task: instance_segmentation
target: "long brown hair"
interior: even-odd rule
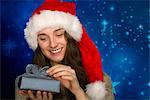
[[[66,31],[65,33],[65,37],[67,41],[67,46],[64,58],[61,63],[62,64],[69,66],[71,66],[75,71],[80,84],[81,88],[85,89],[85,85],[86,85],[88,81],[87,76],[82,66],[82,60],[79,48],[78,47],[78,42],[71,37]],[[52,65],[51,66],[50,61],[47,57],[46,58],[43,54],[39,46],[38,46],[36,50],[35,51],[34,57],[33,59],[33,63],[38,65],[42,67],[44,66],[48,66],[47,65],[51,67]]]

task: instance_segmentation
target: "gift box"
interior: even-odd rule
[[[49,67],[48,66],[41,68],[40,69],[37,65],[29,64],[26,68],[26,73],[23,74],[17,77],[17,81],[18,79],[17,84],[19,89],[26,90],[43,91],[55,93],[59,93],[60,91],[60,81],[56,80],[52,78],[47,75],[46,71]]]

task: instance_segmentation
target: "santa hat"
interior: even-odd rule
[[[83,66],[85,70],[89,80],[89,84],[87,85],[86,92],[91,99],[94,100],[103,100],[104,98],[106,93],[105,84],[103,81],[102,63],[101,60],[98,50],[92,41],[89,37],[85,29],[80,22],[76,15],[76,7],[74,3],[72,2],[61,2],[58,0],[45,0],[45,2],[39,7],[35,10],[31,18],[30,18],[24,31],[25,33],[25,38],[30,48],[31,48],[34,52],[37,47],[38,43],[37,42],[37,37],[36,33],[42,29],[43,29],[46,27],[63,27],[67,32],[73,38],[79,43],[79,48],[81,53]]]

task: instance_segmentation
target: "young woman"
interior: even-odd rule
[[[36,9],[29,21],[25,30],[25,37],[31,49],[36,52],[33,60],[33,64],[36,64],[42,67],[48,64],[49,68],[47,71],[48,75],[58,80],[60,80],[61,84],[61,92],[58,94],[53,94],[45,92],[39,91],[34,95],[31,90],[26,91],[20,90],[16,93],[16,99],[21,99],[29,98],[35,100],[75,100],[73,99],[80,100],[114,100],[112,92],[111,81],[107,75],[102,73],[102,69],[100,56],[98,51],[93,43],[88,36],[85,30],[81,24],[79,20],[75,15],[75,4],[68,2],[63,2],[47,0],[37,9]]]

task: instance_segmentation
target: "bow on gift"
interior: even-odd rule
[[[49,66],[45,66],[41,68],[37,65],[33,64],[28,64],[26,68],[26,73],[29,74],[42,75],[47,76],[48,74],[46,72],[47,69],[49,69]]]

